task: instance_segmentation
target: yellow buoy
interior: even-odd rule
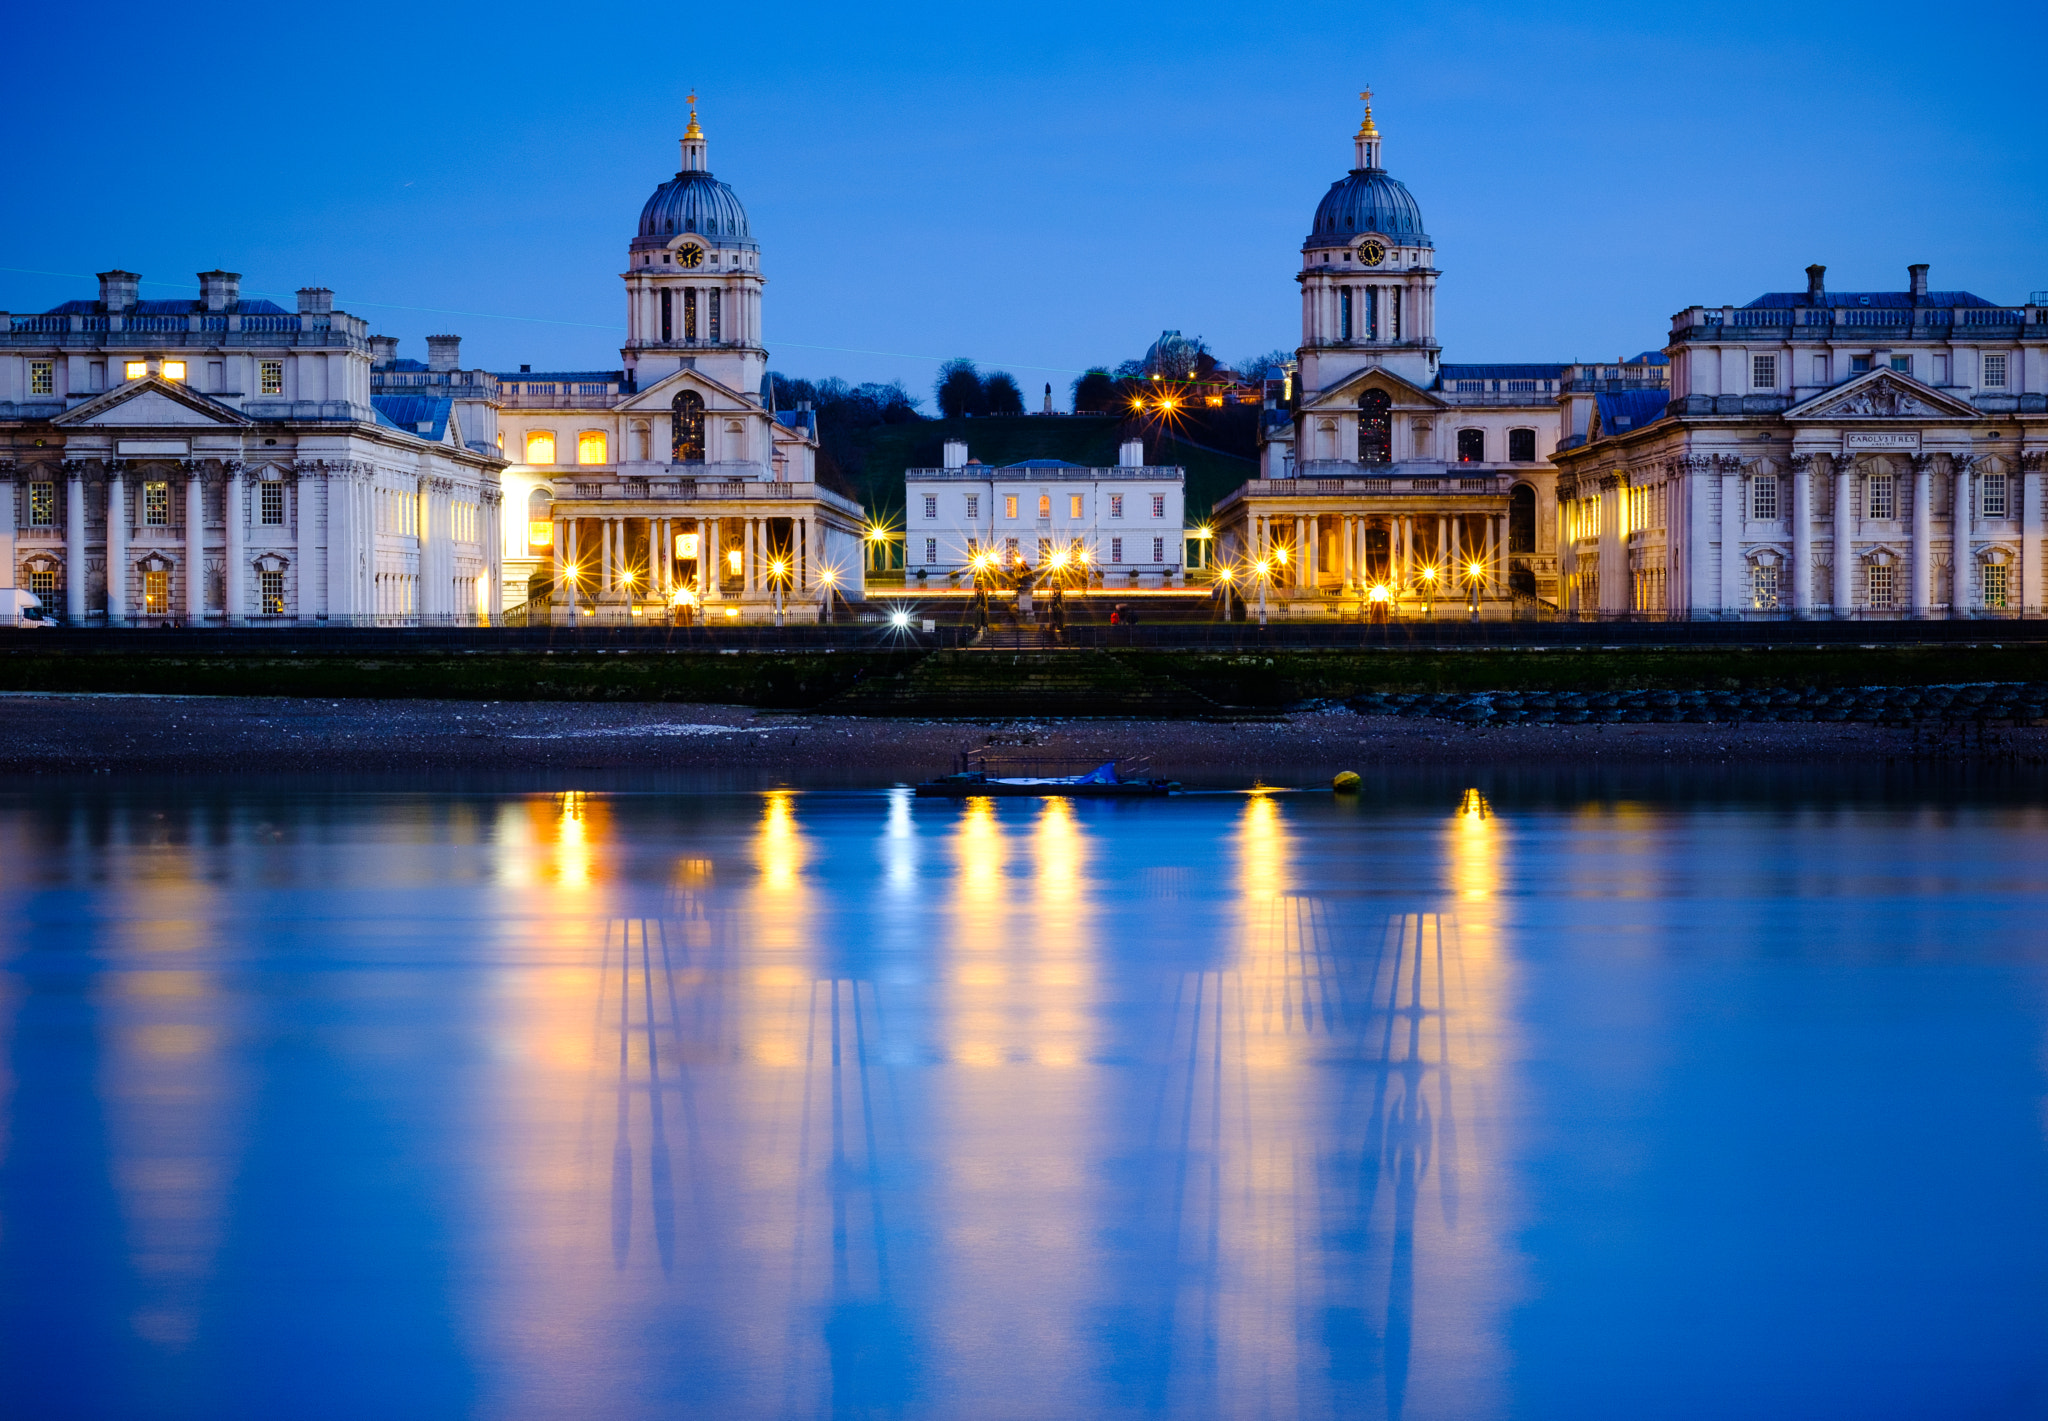
[[[1361,788],[1361,777],[1355,772],[1346,770],[1337,774],[1332,781],[1333,790],[1338,793],[1358,793]]]

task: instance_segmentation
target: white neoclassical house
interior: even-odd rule
[[[2042,470],[2048,446],[2048,292],[2023,305],[1999,305],[1967,292],[1930,290],[1925,265],[1915,264],[1904,291],[1829,292],[1820,266],[1809,267],[1806,291],[1769,293],[1743,306],[1690,307],[1672,319],[1670,396],[1602,396],[1590,426],[1556,455],[1564,600],[1569,609],[1603,614],[1905,616],[1975,615],[2048,609]]]
[[[990,554],[1006,568],[1042,571],[1052,566],[1087,568],[1090,581],[1104,588],[1165,588],[1179,585],[1184,573],[1185,468],[1146,465],[1141,438],[1122,443],[1117,466],[1089,467],[1054,459],[1033,459],[995,467],[972,459],[965,441],[946,441],[942,467],[906,469],[905,570],[912,579],[972,580],[975,557]]]
[[[0,555],[15,580],[74,625],[425,624],[487,621],[500,603],[499,457],[489,415],[430,398],[395,405],[372,390],[368,325],[338,309],[326,288],[301,289],[296,312],[241,298],[237,273],[201,272],[199,299],[141,301],[139,275],[119,270],[101,274],[98,300],[72,300],[39,315],[0,315]]]
[[[708,171],[707,143],[693,108],[681,146],[681,169],[646,201],[626,257],[627,339],[617,371],[503,371],[498,377],[509,495],[516,512],[506,529],[511,603],[548,595],[554,620],[661,615],[681,604],[706,617],[757,622],[771,615],[779,590],[785,606],[810,607],[830,595],[862,597],[864,513],[855,501],[817,483],[813,412],[772,409],[763,341],[761,252],[737,195]]]

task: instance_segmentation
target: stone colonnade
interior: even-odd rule
[[[1424,568],[1437,569],[1436,586],[1466,592],[1468,564],[1479,563],[1481,596],[1498,597],[1506,593],[1507,512],[1503,509],[1468,512],[1444,508],[1369,514],[1341,510],[1253,513],[1247,515],[1247,555],[1252,562],[1274,563],[1279,549],[1286,549],[1285,575],[1275,577],[1276,584],[1308,592],[1356,590],[1384,581],[1396,596],[1425,586]],[[1384,563],[1368,556],[1368,532],[1383,531],[1388,540]]]
[[[600,509],[558,503],[555,510],[552,575],[556,585],[568,589],[572,606],[596,602],[671,602],[685,587],[697,603],[733,598],[756,600],[768,597],[779,583],[788,599],[814,597],[823,585],[822,531],[816,514],[706,513],[690,516],[645,509]],[[683,559],[677,550],[680,535],[697,535],[697,557]],[[788,523],[787,537],[777,537],[776,523]],[[778,578],[774,564],[784,564]]]

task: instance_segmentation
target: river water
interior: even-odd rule
[[[1423,779],[1372,785],[1366,797],[1226,792],[1145,803],[915,801],[902,791],[17,784],[0,806],[0,1412],[27,1417],[2020,1417],[2048,1413],[2048,824],[2036,785],[1692,781],[1676,773],[1648,782]]]

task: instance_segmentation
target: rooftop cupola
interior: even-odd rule
[[[693,91],[688,97],[690,116],[686,132],[680,141],[681,151],[681,173],[709,172],[706,138],[699,124],[695,108],[696,97]]]
[[[1374,122],[1371,106],[1371,90],[1361,91],[1360,97],[1365,103],[1364,117],[1360,128],[1355,136],[1355,169],[1364,170],[1380,169],[1383,165],[1381,159],[1381,135]]]

